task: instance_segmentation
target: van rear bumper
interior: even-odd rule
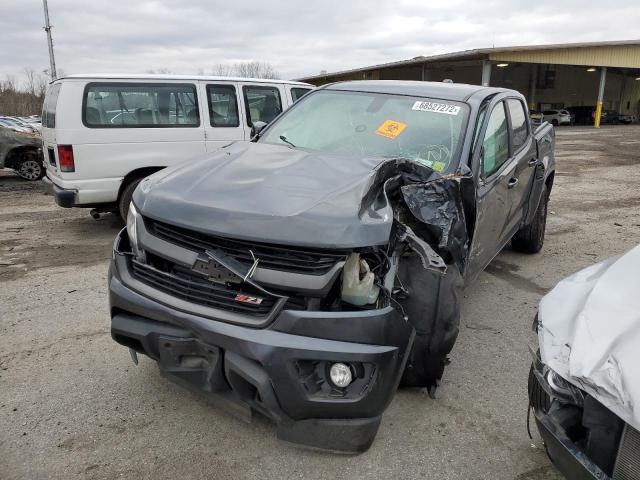
[[[94,207],[106,204],[112,204],[116,202],[118,197],[118,193],[123,180],[121,177],[93,180],[64,180],[55,176],[52,177],[49,170],[43,180],[47,186],[48,191],[53,195],[58,205],[65,208],[78,207]]]
[[[73,208],[76,204],[76,199],[77,191],[70,189],[64,189],[59,187],[55,184],[46,176],[43,179],[46,189],[47,193],[53,195],[57,205],[64,208]]]

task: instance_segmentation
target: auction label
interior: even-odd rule
[[[452,105],[448,104],[425,101],[416,101],[413,106],[411,110],[441,113],[452,115],[458,115],[461,108],[460,106]]]
[[[387,120],[381,124],[375,132],[377,134],[385,137],[390,139],[394,139],[403,132],[407,125],[401,122],[393,120]]]

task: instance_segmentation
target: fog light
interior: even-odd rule
[[[338,387],[343,388],[347,387],[352,381],[352,375],[351,370],[347,364],[341,363],[333,363],[330,368],[330,377],[333,384]]]

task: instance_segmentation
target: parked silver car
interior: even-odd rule
[[[539,338],[539,354],[535,355],[529,378],[529,395],[538,428],[550,458],[567,479],[638,479],[640,470],[640,409],[636,408],[640,400],[640,377],[637,372],[640,361],[640,297],[638,293],[637,273],[640,266],[640,245],[621,256],[609,259],[578,272],[562,281],[542,299],[535,327]]]

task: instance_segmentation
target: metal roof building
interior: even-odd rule
[[[342,71],[305,77],[299,80],[319,85],[342,80],[373,80],[380,79],[438,81],[450,79],[455,82],[496,86],[516,89],[527,97],[531,109],[542,110],[576,107],[592,107],[640,116],[640,40],[563,44],[475,49],[439,55],[415,57],[411,59]],[[596,115],[596,124],[600,116]]]

